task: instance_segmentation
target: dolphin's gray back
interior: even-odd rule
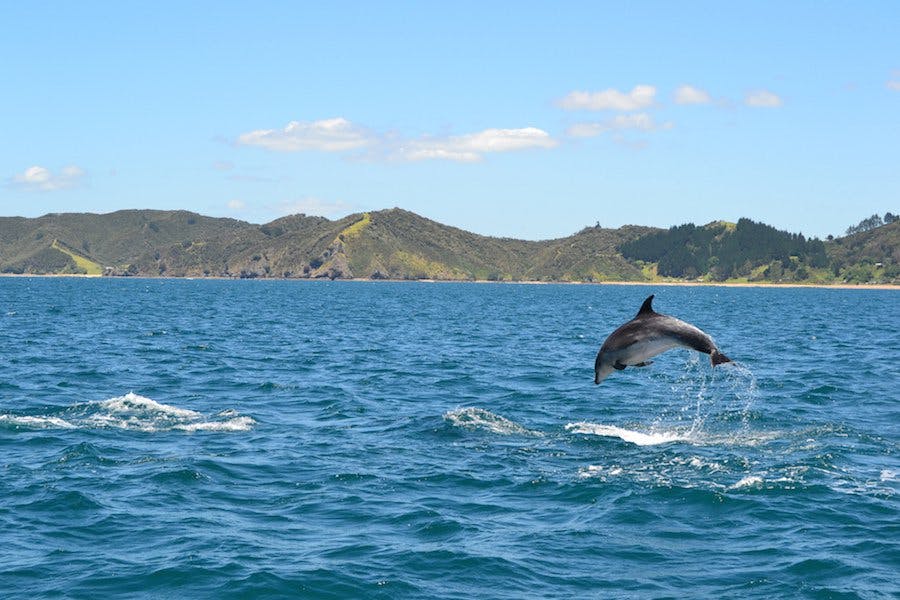
[[[710,355],[717,348],[710,336],[698,328],[677,318],[657,313],[642,314],[621,326],[608,337],[601,348],[601,352],[618,352],[636,344],[669,339],[676,345],[684,346]]]

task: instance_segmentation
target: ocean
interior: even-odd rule
[[[900,585],[900,293],[890,290],[367,282],[0,278],[0,598],[46,598],[899,598]],[[592,381],[597,347],[653,293],[655,310],[692,322],[709,333],[735,363],[712,368],[707,357],[681,348],[659,355],[650,367],[615,372],[598,387]]]

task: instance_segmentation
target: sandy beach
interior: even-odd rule
[[[582,285],[649,286],[714,287],[759,288],[811,288],[861,290],[900,290],[900,284],[828,284],[733,282],[662,281],[658,282],[640,281],[614,281],[592,282],[568,281],[518,281],[454,280],[420,279],[416,280],[398,279],[381,279],[359,278],[327,280],[326,278],[316,279],[290,278],[258,278],[269,281],[346,281],[375,283],[388,282],[501,284],[542,285]],[[71,274],[24,274],[0,273],[0,277],[21,278],[103,278],[103,275]],[[131,277],[107,277],[111,279],[185,280],[236,280],[241,278],[208,276],[200,277],[191,276],[179,277],[151,277],[133,276]]]

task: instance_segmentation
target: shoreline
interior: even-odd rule
[[[651,282],[647,281],[611,281],[593,282],[571,281],[490,281],[486,280],[386,279],[354,278],[332,280],[325,278],[314,279],[306,278],[244,278],[244,280],[273,281],[319,281],[380,283],[381,282],[406,283],[458,283],[481,284],[526,285],[644,286],[699,287],[766,288],[797,288],[863,290],[900,290],[900,284],[859,284],[837,283],[833,284],[805,283],[722,282],[672,281]],[[140,276],[118,277],[82,274],[28,274],[0,273],[0,278],[75,278],[121,280],[211,280],[240,281],[240,277],[221,277],[217,276],[153,277]]]

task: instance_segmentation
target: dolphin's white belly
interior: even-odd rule
[[[669,337],[660,337],[639,342],[631,345],[623,349],[617,353],[616,360],[620,363],[626,365],[635,365],[646,361],[655,356],[680,345],[677,341]]]

